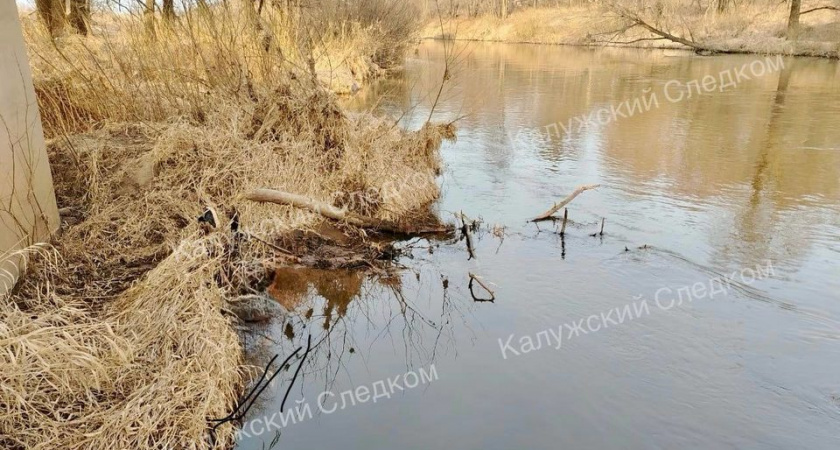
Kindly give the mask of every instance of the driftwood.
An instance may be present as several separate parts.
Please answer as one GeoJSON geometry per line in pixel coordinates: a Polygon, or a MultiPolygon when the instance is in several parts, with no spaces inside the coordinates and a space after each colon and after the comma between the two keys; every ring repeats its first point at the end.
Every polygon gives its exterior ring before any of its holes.
{"type": "Polygon", "coordinates": [[[583,185],[576,188],[573,192],[560,202],[553,205],[551,208],[540,215],[530,220],[531,222],[535,222],[553,219],[552,215],[568,204],[581,193],[587,190],[594,189],[600,186],[599,184],[591,184],[589,185],[583,185]]]}
{"type": "Polygon", "coordinates": [[[363,226],[370,225],[363,220],[357,218],[343,210],[323,202],[318,201],[305,196],[272,189],[257,189],[246,196],[247,199],[258,202],[267,202],[279,204],[285,204],[312,211],[334,220],[345,221],[351,224],[359,226],[363,226]]]}
{"type": "Polygon", "coordinates": [[[414,234],[439,233],[451,231],[450,227],[415,228],[410,226],[406,226],[383,220],[359,215],[320,201],[302,195],[271,189],[257,189],[247,194],[246,199],[253,201],[289,205],[317,213],[327,218],[348,223],[355,226],[402,234],[414,234]]]}

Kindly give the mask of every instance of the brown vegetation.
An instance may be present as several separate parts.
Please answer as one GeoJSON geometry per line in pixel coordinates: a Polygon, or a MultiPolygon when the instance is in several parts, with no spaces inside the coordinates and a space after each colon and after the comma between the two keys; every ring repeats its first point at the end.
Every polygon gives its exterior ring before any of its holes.
{"type": "MultiPolygon", "coordinates": [[[[263,10],[257,27],[250,11],[211,8],[190,12],[165,26],[139,17],[94,15],[90,37],[68,37],[57,42],[42,23],[23,18],[38,99],[44,123],[63,223],[53,248],[32,248],[32,268],[10,297],[0,299],[0,339],[3,343],[0,377],[0,446],[11,449],[226,448],[232,443],[234,424],[224,424],[212,438],[210,418],[226,416],[233,408],[248,374],[231,311],[271,267],[288,263],[287,243],[293,230],[313,228],[323,219],[318,214],[294,208],[246,201],[244,195],[262,186],[283,189],[328,203],[337,191],[380,189],[388,182],[400,201],[381,198],[355,206],[351,212],[398,224],[429,217],[427,206],[437,197],[438,145],[452,130],[429,125],[412,134],[400,130],[391,122],[371,117],[349,118],[339,107],[331,91],[335,73],[344,70],[361,80],[377,62],[396,61],[396,54],[380,47],[398,34],[351,20],[310,27],[314,18],[279,10],[263,10]],[[215,227],[195,220],[208,207],[217,212],[215,227]]],[[[369,234],[347,224],[337,224],[359,246],[369,234]]],[[[297,254],[294,261],[306,263],[305,255],[297,254]]]]}
{"type": "Polygon", "coordinates": [[[69,12],[66,12],[65,4],[64,0],[35,0],[35,6],[49,33],[54,37],[60,34],[67,23],[74,31],[83,35],[88,34],[88,24],[90,20],[90,0],[70,0],[69,5],[69,12]]]}
{"type": "MultiPolygon", "coordinates": [[[[752,0],[743,2],[671,0],[652,2],[636,0],[616,0],[591,2],[525,2],[505,19],[492,8],[477,8],[466,2],[455,2],[455,7],[441,9],[447,18],[443,27],[437,19],[431,20],[422,34],[428,38],[453,37],[470,40],[600,46],[625,46],[663,48],[686,48],[711,52],[744,53],[766,53],[840,58],[840,7],[818,1],[779,2],[770,0],[752,0]]],[[[496,4],[488,1],[480,4],[496,4]]]]}

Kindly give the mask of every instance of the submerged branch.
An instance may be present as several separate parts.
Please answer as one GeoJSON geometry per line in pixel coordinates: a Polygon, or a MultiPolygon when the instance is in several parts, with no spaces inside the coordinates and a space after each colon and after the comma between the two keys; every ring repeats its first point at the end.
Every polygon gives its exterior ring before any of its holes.
{"type": "Polygon", "coordinates": [[[495,298],[495,293],[489,287],[484,284],[478,276],[472,273],[468,273],[470,280],[468,286],[471,295],[474,301],[479,302],[494,302],[495,298]],[[488,298],[483,298],[476,296],[473,290],[473,282],[477,283],[491,296],[488,298]]]}

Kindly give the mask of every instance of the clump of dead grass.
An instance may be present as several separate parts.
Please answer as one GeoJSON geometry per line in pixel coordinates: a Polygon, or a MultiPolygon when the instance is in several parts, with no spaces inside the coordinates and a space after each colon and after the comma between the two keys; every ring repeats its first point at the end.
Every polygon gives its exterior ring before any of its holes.
{"type": "MultiPolygon", "coordinates": [[[[54,45],[37,23],[25,24],[35,82],[50,153],[58,201],[64,221],[54,249],[61,258],[41,256],[10,297],[0,299],[0,406],[0,446],[13,449],[92,448],[227,448],[233,440],[233,423],[224,424],[210,440],[211,418],[223,417],[232,410],[248,372],[228,308],[260,278],[272,260],[273,250],[247,236],[278,242],[285,233],[314,225],[320,218],[314,214],[286,207],[248,202],[242,196],[252,189],[266,187],[290,191],[328,202],[347,189],[388,190],[396,195],[353,206],[355,212],[398,223],[428,216],[426,208],[438,195],[434,177],[440,172],[437,150],[443,138],[454,138],[453,128],[428,125],[410,134],[374,117],[350,118],[340,109],[318,70],[334,47],[303,38],[307,50],[294,54],[289,43],[307,36],[306,27],[292,26],[281,33],[279,25],[239,26],[254,18],[210,12],[184,24],[156,27],[153,38],[139,19],[112,17],[105,34],[88,40],[70,36],[54,45]],[[220,221],[215,229],[202,228],[195,219],[207,206],[217,210],[220,221]],[[235,215],[242,233],[232,233],[229,224],[235,215]]],[[[277,23],[293,24],[292,18],[275,16],[277,23]]]]}
{"type": "MultiPolygon", "coordinates": [[[[62,448],[225,448],[233,431],[230,426],[219,428],[215,446],[208,441],[207,417],[223,417],[242,383],[241,358],[238,339],[230,325],[230,319],[219,313],[224,306],[225,290],[211,282],[219,264],[214,257],[196,252],[189,265],[174,257],[167,258],[140,283],[118,296],[115,302],[96,314],[81,298],[57,295],[51,282],[62,283],[60,275],[68,267],[56,261],[40,265],[43,273],[30,275],[14,297],[1,299],[0,339],[3,343],[0,401],[5,410],[0,423],[0,443],[5,448],[47,449],[62,448]]],[[[214,245],[214,238],[206,238],[201,244],[214,245]]]]}

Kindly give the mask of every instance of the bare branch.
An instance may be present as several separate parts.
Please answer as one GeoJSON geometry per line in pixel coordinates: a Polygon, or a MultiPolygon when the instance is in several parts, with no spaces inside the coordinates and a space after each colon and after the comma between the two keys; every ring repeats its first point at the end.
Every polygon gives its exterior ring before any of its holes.
{"type": "Polygon", "coordinates": [[[799,14],[800,16],[809,13],[821,10],[827,10],[840,11],[840,7],[830,6],[823,6],[821,7],[813,8],[802,12],[799,14]]]}
{"type": "Polygon", "coordinates": [[[654,38],[640,38],[628,41],[617,41],[613,40],[607,41],[607,42],[615,44],[623,44],[621,45],[631,44],[642,41],[650,41],[667,40],[666,38],[662,37],[658,37],[654,38]]]}

